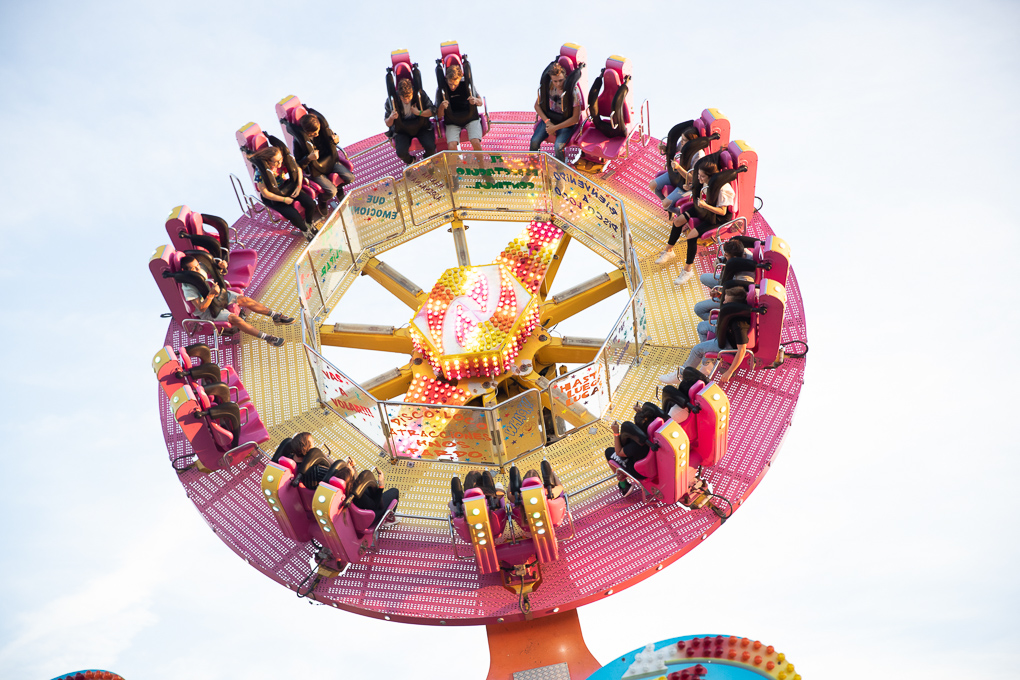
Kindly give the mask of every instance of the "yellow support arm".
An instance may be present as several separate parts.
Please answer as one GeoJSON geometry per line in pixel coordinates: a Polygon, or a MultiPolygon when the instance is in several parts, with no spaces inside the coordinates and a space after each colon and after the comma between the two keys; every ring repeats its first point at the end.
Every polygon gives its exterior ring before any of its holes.
{"type": "Polygon", "coordinates": [[[623,270],[615,270],[612,272],[603,274],[556,295],[543,304],[541,312],[541,324],[546,327],[554,325],[626,288],[626,282],[623,270]]]}
{"type": "Polygon", "coordinates": [[[403,354],[413,354],[413,346],[411,338],[407,329],[382,326],[338,323],[331,326],[324,326],[320,328],[320,341],[322,345],[393,352],[403,354]]]}
{"type": "Polygon", "coordinates": [[[377,401],[389,400],[407,392],[413,377],[412,367],[410,363],[365,381],[362,385],[377,401]]]}
{"type": "Polygon", "coordinates": [[[571,238],[568,234],[564,232],[556,251],[546,270],[539,292],[544,300],[548,295],[571,238]]]}
{"type": "Polygon", "coordinates": [[[362,273],[369,276],[376,281],[388,291],[413,310],[417,311],[428,296],[422,289],[391,267],[376,258],[372,258],[363,266],[362,273]]]}
{"type": "Polygon", "coordinates": [[[594,358],[603,341],[601,339],[573,338],[568,337],[560,338],[553,337],[548,344],[539,349],[535,355],[536,364],[545,365],[556,363],[573,363],[582,364],[591,362],[594,358]]]}

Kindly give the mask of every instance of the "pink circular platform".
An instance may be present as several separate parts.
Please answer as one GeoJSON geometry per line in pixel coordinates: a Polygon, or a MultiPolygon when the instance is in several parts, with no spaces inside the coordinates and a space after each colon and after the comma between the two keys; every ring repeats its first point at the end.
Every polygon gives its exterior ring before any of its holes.
{"type": "MultiPolygon", "coordinates": [[[[338,578],[323,581],[314,594],[319,602],[366,616],[419,624],[474,625],[523,619],[516,596],[501,587],[498,576],[480,576],[474,562],[455,559],[445,523],[406,523],[382,532],[378,548],[338,578]]],[[[561,545],[559,561],[543,565],[543,582],[530,598],[533,617],[574,608],[617,592],[652,575],[698,545],[721,525],[718,517],[706,508],[698,511],[641,501],[638,493],[622,500],[614,484],[605,484],[572,503],[577,538],[561,545]]],[[[242,464],[206,475],[192,469],[179,475],[184,489],[212,530],[251,567],[293,590],[308,574],[312,547],[285,539],[260,493],[261,464],[252,467],[242,464]]],[[[732,500],[735,510],[758,485],[777,454],[794,415],[807,361],[793,358],[776,370],[740,371],[724,388],[732,404],[729,451],[722,463],[706,474],[716,492],[732,500]]],[[[243,215],[235,224],[239,239],[259,253],[260,265],[248,292],[257,299],[262,288],[294,250],[305,246],[282,225],[271,225],[264,212],[253,219],[243,215]]],[[[596,178],[603,186],[632,200],[638,197],[662,214],[646,183],[663,168],[654,139],[649,145],[632,144],[630,158],[615,165],[608,180],[596,178]]],[[[357,187],[386,176],[399,176],[404,166],[387,144],[356,158],[357,187]]],[[[793,271],[789,275],[783,340],[808,340],[803,300],[793,271]]],[[[484,140],[485,150],[526,151],[532,130],[528,125],[494,124],[484,140]]],[[[167,397],[159,390],[160,413],[170,461],[187,454],[191,448],[170,412],[167,397]]],[[[226,344],[224,355],[243,377],[246,368],[239,344],[226,344]]],[[[176,347],[194,342],[172,321],[164,343],[176,347]]],[[[748,226],[749,235],[761,237],[774,233],[759,213],[748,226]]],[[[380,143],[385,137],[378,135],[346,148],[350,156],[380,143]]],[[[493,120],[529,120],[533,112],[491,113],[493,120]]],[[[464,468],[437,464],[447,479],[464,468]]],[[[698,271],[707,271],[708,257],[699,255],[698,271]]],[[[260,413],[272,406],[257,402],[260,413]]],[[[462,545],[462,556],[471,550],[462,545]]]]}

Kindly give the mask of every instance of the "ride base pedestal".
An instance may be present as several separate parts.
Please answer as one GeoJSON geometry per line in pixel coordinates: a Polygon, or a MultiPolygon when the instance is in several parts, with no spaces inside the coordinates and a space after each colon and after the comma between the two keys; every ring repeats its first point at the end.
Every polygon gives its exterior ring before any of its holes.
{"type": "Polygon", "coordinates": [[[544,676],[576,680],[584,680],[601,667],[586,645],[582,634],[577,611],[572,609],[568,611],[526,621],[486,625],[490,657],[490,665],[487,680],[514,680],[514,673],[566,663],[569,675],[548,675],[544,676]]]}

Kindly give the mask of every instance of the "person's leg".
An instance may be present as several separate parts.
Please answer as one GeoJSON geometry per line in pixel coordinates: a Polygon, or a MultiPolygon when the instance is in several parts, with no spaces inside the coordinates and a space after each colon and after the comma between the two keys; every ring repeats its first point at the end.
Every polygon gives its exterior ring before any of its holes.
{"type": "Polygon", "coordinates": [[[700,275],[699,279],[702,284],[708,288],[712,288],[720,285],[720,282],[716,275],[715,271],[711,272],[700,275]]]}
{"type": "Polygon", "coordinates": [[[689,356],[684,365],[686,367],[698,367],[705,361],[705,355],[709,352],[718,352],[720,348],[716,338],[698,343],[692,348],[689,356]]]}
{"type": "Polygon", "coordinates": [[[375,510],[375,521],[378,522],[384,519],[387,511],[390,505],[394,500],[399,501],[399,490],[395,487],[390,487],[383,490],[381,497],[380,507],[375,510]]]}
{"type": "Polygon", "coordinates": [[[529,149],[533,152],[539,151],[542,144],[548,135],[546,131],[545,121],[539,120],[535,126],[529,149]]]}
{"type": "Polygon", "coordinates": [[[227,319],[232,327],[236,328],[249,335],[265,340],[270,344],[274,346],[282,346],[285,342],[283,338],[275,336],[259,331],[253,326],[239,317],[238,315],[230,314],[227,319]]]}
{"type": "Polygon", "coordinates": [[[659,265],[664,265],[674,260],[676,256],[673,248],[678,241],[686,225],[686,218],[682,215],[673,217],[672,225],[669,237],[667,241],[666,247],[659,255],[654,262],[659,265]]]}
{"type": "Polygon", "coordinates": [[[682,188],[674,188],[663,200],[663,208],[670,212],[675,213],[677,205],[680,200],[689,195],[689,192],[685,192],[682,188]]]}
{"type": "Polygon", "coordinates": [[[411,137],[405,133],[401,132],[396,132],[393,137],[395,150],[396,155],[408,165],[412,164],[415,161],[409,152],[409,148],[411,143],[411,137]]]}
{"type": "Polygon", "coordinates": [[[481,120],[475,120],[468,123],[466,127],[471,145],[473,150],[478,151],[482,150],[481,140],[482,136],[482,127],[481,120]]]}
{"type": "Polygon", "coordinates": [[[696,303],[694,307],[694,312],[700,319],[708,321],[712,310],[720,308],[720,303],[710,299],[702,300],[696,303]]]}
{"type": "Polygon", "coordinates": [[[445,131],[447,146],[447,150],[458,150],[459,146],[462,128],[459,126],[451,124],[447,124],[445,127],[445,131]]]}
{"type": "Polygon", "coordinates": [[[329,203],[337,194],[337,188],[326,175],[322,175],[312,178],[312,181],[322,189],[319,199],[319,202],[324,205],[329,203]]]}
{"type": "Polygon", "coordinates": [[[306,222],[309,221],[315,222],[323,219],[325,215],[324,211],[320,210],[319,206],[315,199],[308,193],[303,191],[298,194],[296,200],[304,207],[306,222]]]}
{"type": "Polygon", "coordinates": [[[708,339],[708,334],[715,332],[716,325],[714,322],[707,320],[703,320],[698,323],[697,327],[697,331],[702,342],[708,339]]]}
{"type": "Polygon", "coordinates": [[[267,199],[263,199],[264,203],[281,214],[286,219],[296,228],[303,232],[308,232],[308,225],[305,220],[298,211],[293,204],[287,204],[282,202],[274,201],[267,199]]]}
{"type": "Polygon", "coordinates": [[[573,134],[574,129],[571,127],[561,129],[556,132],[556,136],[554,144],[554,149],[555,157],[562,162],[565,162],[565,149],[573,134]]]}
{"type": "Polygon", "coordinates": [[[667,172],[663,172],[658,175],[650,182],[649,187],[655,195],[661,197],[664,189],[669,183],[669,176],[667,172]]]}
{"type": "Polygon", "coordinates": [[[293,323],[294,319],[279,312],[275,312],[260,302],[246,296],[239,296],[235,299],[238,305],[253,312],[267,316],[273,319],[273,321],[279,324],[286,324],[293,323]]]}
{"type": "MultiPolygon", "coordinates": [[[[340,162],[337,162],[333,168],[333,172],[339,175],[341,180],[341,184],[349,184],[353,182],[355,178],[354,174],[347,166],[340,162]]],[[[337,185],[338,190],[341,188],[337,185]]]]}
{"type": "Polygon", "coordinates": [[[436,153],[436,143],[434,134],[431,127],[420,132],[417,137],[422,146],[425,151],[425,158],[430,157],[436,153]]]}

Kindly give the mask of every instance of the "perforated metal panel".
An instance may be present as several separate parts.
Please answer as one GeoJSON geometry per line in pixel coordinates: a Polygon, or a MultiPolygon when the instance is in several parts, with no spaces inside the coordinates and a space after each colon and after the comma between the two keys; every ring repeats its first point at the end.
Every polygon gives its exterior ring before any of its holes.
{"type": "Polygon", "coordinates": [[[556,664],[513,673],[513,680],[571,680],[567,663],[556,664]]]}
{"type": "MultiPolygon", "coordinates": [[[[381,618],[421,623],[474,624],[522,619],[516,597],[502,587],[497,576],[480,576],[472,561],[456,559],[446,520],[450,476],[465,472],[455,464],[388,462],[377,447],[348,424],[319,407],[297,326],[279,327],[256,315],[254,325],[287,338],[282,349],[245,336],[224,346],[219,361],[236,367],[270,432],[269,453],[286,436],[309,430],[336,455],[350,455],[360,468],[378,465],[401,493],[399,512],[438,519],[405,519],[383,532],[377,549],[339,577],[321,582],[313,597],[338,608],[381,618]]],[[[570,496],[576,536],[561,545],[561,560],[543,566],[543,584],[531,597],[532,615],[540,616],[593,601],[641,580],[700,544],[720,523],[711,511],[641,502],[638,493],[623,499],[612,482],[570,496]]],[[[629,160],[614,164],[606,186],[623,200],[646,282],[649,341],[638,363],[614,390],[610,413],[614,419],[629,419],[635,401],[655,400],[656,377],[682,363],[697,338],[691,308],[704,289],[693,282],[679,289],[672,284],[680,265],[659,268],[650,262],[669,229],[646,184],[663,165],[653,140],[646,148],[633,143],[629,160]]],[[[253,567],[292,590],[307,576],[313,549],[284,538],[259,493],[262,465],[242,465],[205,475],[191,469],[179,476],[191,500],[219,537],[253,567]]],[[[790,360],[776,371],[739,372],[724,388],[732,404],[729,455],[707,474],[716,491],[738,504],[761,479],[776,454],[791,420],[803,380],[804,360],[790,360]]],[[[285,222],[273,226],[265,214],[237,221],[240,239],[259,252],[260,262],[250,292],[274,309],[297,316],[294,259],[305,242],[291,234],[285,222]]],[[[569,492],[591,485],[609,475],[603,452],[613,441],[607,423],[599,421],[517,462],[521,470],[538,467],[543,457],[549,459],[569,492]]],[[[359,186],[389,175],[399,176],[404,167],[387,144],[354,159],[359,186]]],[[[488,149],[527,150],[531,125],[495,125],[482,143],[488,149]]],[[[807,339],[803,301],[792,271],[787,285],[788,303],[783,339],[807,339]]],[[[190,449],[159,390],[159,409],[170,460],[186,457],[190,449]]],[[[440,225],[435,219],[383,244],[377,252],[404,242],[440,225]]],[[[165,341],[175,347],[192,341],[172,322],[165,341]]],[[[755,215],[748,232],[759,237],[772,232],[760,215],[755,215]]],[[[529,120],[533,113],[492,113],[493,119],[529,120]]],[[[380,135],[347,148],[350,154],[384,140],[380,135]]],[[[698,259],[698,271],[707,271],[708,257],[698,259]]],[[[348,289],[354,274],[342,280],[340,290],[348,289]]],[[[507,475],[496,470],[498,480],[508,487],[507,475]]],[[[460,556],[469,555],[469,547],[460,545],[460,556]]],[[[557,535],[570,535],[566,522],[557,535]]]]}

